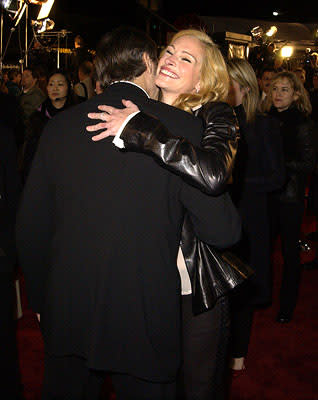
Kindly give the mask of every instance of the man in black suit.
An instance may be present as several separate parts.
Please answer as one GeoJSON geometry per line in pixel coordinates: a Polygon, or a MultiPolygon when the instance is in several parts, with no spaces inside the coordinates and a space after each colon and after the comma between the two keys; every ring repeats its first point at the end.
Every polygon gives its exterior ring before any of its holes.
{"type": "Polygon", "coordinates": [[[14,271],[16,263],[16,255],[14,239],[14,230],[15,218],[21,187],[19,176],[17,169],[17,156],[16,145],[13,131],[4,123],[0,119],[0,229],[0,341],[1,345],[0,356],[0,377],[2,393],[5,393],[5,397],[9,399],[18,399],[20,394],[19,379],[19,369],[16,339],[16,323],[14,316],[15,301],[14,280],[14,271]]]}
{"type": "MultiPolygon", "coordinates": [[[[56,116],[48,123],[39,145],[24,191],[22,203],[18,215],[17,235],[21,266],[24,271],[30,305],[35,312],[40,314],[46,354],[43,399],[97,399],[105,371],[110,372],[118,399],[174,399],[176,374],[180,366],[180,281],[176,262],[184,211],[190,214],[197,235],[203,240],[217,246],[224,247],[235,243],[240,237],[240,219],[227,193],[216,198],[206,195],[158,165],[154,160],[137,153],[120,150],[113,145],[110,138],[95,144],[85,129],[90,122],[86,114],[96,110],[99,103],[122,107],[122,99],[132,100],[140,109],[161,119],[175,135],[184,136],[199,146],[201,134],[201,122],[190,114],[150,99],[158,91],[154,84],[157,50],[155,43],[143,33],[130,28],[119,28],[106,35],[101,44],[96,65],[99,80],[107,78],[112,82],[103,93],[56,116]]],[[[142,126],[144,122],[141,112],[136,118],[142,126]]]]}

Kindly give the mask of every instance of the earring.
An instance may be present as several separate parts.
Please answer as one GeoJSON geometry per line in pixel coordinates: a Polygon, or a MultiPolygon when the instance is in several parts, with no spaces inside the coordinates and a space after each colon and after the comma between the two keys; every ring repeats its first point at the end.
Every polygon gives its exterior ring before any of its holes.
{"type": "Polygon", "coordinates": [[[196,93],[199,93],[199,89],[197,87],[196,89],[196,93]]]}

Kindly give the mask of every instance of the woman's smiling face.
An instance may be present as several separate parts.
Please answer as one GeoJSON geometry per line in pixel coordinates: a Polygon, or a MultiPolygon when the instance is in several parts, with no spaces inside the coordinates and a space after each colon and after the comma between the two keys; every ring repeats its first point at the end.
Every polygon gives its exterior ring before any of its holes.
{"type": "Polygon", "coordinates": [[[180,94],[187,93],[194,93],[200,89],[200,73],[203,60],[204,52],[203,46],[197,38],[187,35],[178,38],[167,47],[159,61],[157,70],[156,85],[162,90],[163,96],[175,97],[175,100],[180,94]]]}

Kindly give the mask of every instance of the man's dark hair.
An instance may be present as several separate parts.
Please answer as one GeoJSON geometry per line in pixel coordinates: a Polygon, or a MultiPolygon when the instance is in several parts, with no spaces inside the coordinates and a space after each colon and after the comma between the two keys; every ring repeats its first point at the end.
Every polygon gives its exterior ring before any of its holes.
{"type": "Polygon", "coordinates": [[[259,77],[262,78],[265,72],[271,72],[276,73],[275,69],[272,66],[266,65],[262,67],[260,71],[259,77]]]}
{"type": "Polygon", "coordinates": [[[39,74],[37,69],[36,68],[32,66],[33,67],[27,67],[23,70],[25,71],[27,70],[31,72],[33,78],[35,79],[39,79],[39,74]]]}
{"type": "Polygon", "coordinates": [[[95,63],[97,78],[104,88],[112,82],[120,80],[132,80],[145,72],[146,66],[142,56],[145,52],[153,62],[157,63],[157,47],[155,42],[144,32],[131,27],[122,26],[103,36],[97,47],[95,63]]]}
{"type": "Polygon", "coordinates": [[[22,73],[18,70],[16,69],[12,69],[8,71],[8,77],[9,81],[13,81],[16,77],[19,73],[20,74],[22,73]]]}

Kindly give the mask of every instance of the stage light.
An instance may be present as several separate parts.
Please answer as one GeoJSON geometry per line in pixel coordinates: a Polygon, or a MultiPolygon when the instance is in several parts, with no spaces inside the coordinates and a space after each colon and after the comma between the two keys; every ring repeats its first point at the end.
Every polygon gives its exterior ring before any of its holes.
{"type": "Polygon", "coordinates": [[[293,50],[294,50],[292,46],[285,46],[281,48],[281,56],[285,58],[289,58],[293,54],[293,50]]]}
{"type": "Polygon", "coordinates": [[[270,37],[274,36],[277,32],[277,27],[275,26],[271,26],[269,30],[266,32],[266,36],[270,37]]]}
{"type": "Polygon", "coordinates": [[[5,10],[8,14],[11,19],[13,20],[19,16],[21,11],[22,11],[23,1],[19,0],[1,0],[1,5],[5,10]]]}
{"type": "Polygon", "coordinates": [[[55,25],[54,21],[48,18],[44,18],[46,19],[38,20],[33,20],[31,21],[31,25],[35,27],[37,34],[42,33],[53,29],[55,25]]]}
{"type": "Polygon", "coordinates": [[[273,16],[278,16],[279,14],[279,12],[277,11],[273,11],[273,16]]]}
{"type": "Polygon", "coordinates": [[[47,0],[46,2],[42,4],[41,8],[37,17],[37,20],[40,20],[48,17],[52,7],[54,3],[54,0],[47,0]]]}
{"type": "Polygon", "coordinates": [[[1,0],[0,5],[1,3],[1,6],[7,10],[8,10],[12,2],[12,0],[1,0]]]}

